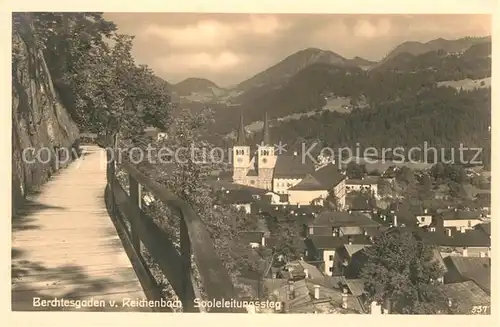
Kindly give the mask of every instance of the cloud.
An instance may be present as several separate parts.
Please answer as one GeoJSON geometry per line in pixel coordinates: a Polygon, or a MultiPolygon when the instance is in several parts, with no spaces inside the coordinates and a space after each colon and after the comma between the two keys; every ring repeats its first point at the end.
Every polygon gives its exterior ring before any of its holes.
{"type": "Polygon", "coordinates": [[[278,17],[270,15],[263,16],[261,15],[250,15],[249,21],[237,27],[241,30],[249,29],[254,33],[260,35],[271,35],[281,30],[287,29],[290,25],[280,20],[278,17]]]}
{"type": "Polygon", "coordinates": [[[240,37],[251,35],[257,35],[261,37],[272,36],[278,31],[286,29],[287,25],[279,20],[276,16],[248,15],[247,19],[237,22],[223,22],[212,19],[205,19],[186,26],[164,26],[157,24],[150,25],[141,33],[146,37],[151,36],[158,37],[162,39],[174,48],[219,48],[227,45],[232,41],[240,37]]]}
{"type": "Polygon", "coordinates": [[[190,25],[185,27],[173,27],[157,25],[149,25],[143,33],[146,36],[155,36],[160,38],[167,42],[173,47],[181,47],[185,48],[196,47],[217,47],[224,46],[228,40],[234,37],[234,31],[227,26],[216,21],[208,20],[198,22],[194,25],[190,25]]]}
{"type": "Polygon", "coordinates": [[[389,34],[391,30],[391,23],[389,19],[381,19],[376,22],[370,22],[372,21],[362,19],[358,21],[358,22],[354,28],[354,36],[371,39],[372,38],[385,36],[389,34]]]}
{"type": "Polygon", "coordinates": [[[317,42],[320,43],[329,40],[337,40],[345,38],[349,34],[349,30],[347,24],[342,20],[336,20],[336,21],[325,24],[323,26],[313,30],[311,34],[313,42],[317,42]]]}
{"type": "Polygon", "coordinates": [[[159,67],[163,70],[180,72],[185,71],[199,70],[218,71],[232,68],[242,62],[242,58],[236,54],[228,51],[215,54],[211,54],[206,52],[187,54],[173,54],[165,57],[157,58],[155,61],[155,66],[159,67]]]}
{"type": "Polygon", "coordinates": [[[117,24],[121,32],[128,34],[135,35],[133,53],[138,63],[150,65],[160,76],[171,82],[177,82],[188,77],[202,77],[207,78],[221,85],[235,84],[275,64],[293,53],[308,47],[314,47],[332,51],[347,58],[358,56],[371,60],[379,60],[398,45],[406,41],[417,41],[424,42],[441,37],[451,39],[467,36],[479,36],[491,34],[491,15],[412,15],[328,14],[241,14],[185,13],[110,13],[103,15],[117,24]]]}

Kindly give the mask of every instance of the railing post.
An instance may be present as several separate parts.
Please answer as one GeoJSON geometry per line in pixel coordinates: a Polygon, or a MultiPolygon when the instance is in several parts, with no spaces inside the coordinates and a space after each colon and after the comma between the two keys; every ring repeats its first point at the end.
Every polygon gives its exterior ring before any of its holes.
{"type": "Polygon", "coordinates": [[[194,291],[192,282],[191,257],[191,246],[187,226],[185,222],[184,218],[181,217],[180,224],[180,250],[181,254],[182,276],[183,280],[182,281],[183,294],[181,296],[183,307],[184,312],[194,312],[194,291]]]}
{"type": "Polygon", "coordinates": [[[110,193],[110,208],[112,213],[114,214],[116,213],[115,208],[114,190],[115,170],[115,164],[114,155],[111,151],[111,149],[106,149],[106,153],[107,161],[106,167],[107,171],[106,170],[108,188],[110,193]]]}
{"type": "Polygon", "coordinates": [[[132,245],[139,255],[141,252],[139,235],[137,231],[137,223],[140,218],[141,209],[142,203],[142,191],[141,186],[129,173],[129,194],[131,202],[135,209],[137,214],[130,220],[131,226],[131,237],[132,245]]]}

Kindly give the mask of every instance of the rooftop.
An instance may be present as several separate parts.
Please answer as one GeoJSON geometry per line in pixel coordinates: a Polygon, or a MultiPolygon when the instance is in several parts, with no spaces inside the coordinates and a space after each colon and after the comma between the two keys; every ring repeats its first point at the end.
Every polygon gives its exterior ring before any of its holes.
{"type": "Polygon", "coordinates": [[[406,212],[411,214],[414,215],[431,215],[436,212],[434,210],[429,208],[429,209],[425,208],[421,205],[415,204],[405,204],[400,201],[397,201],[390,204],[389,209],[390,210],[396,211],[396,214],[401,214],[402,212],[406,212]]]}
{"type": "Polygon", "coordinates": [[[450,210],[446,211],[443,211],[441,214],[442,219],[445,220],[461,220],[480,219],[482,216],[482,212],[477,210],[476,211],[458,210],[450,210]]]}
{"type": "Polygon", "coordinates": [[[360,296],[365,292],[364,289],[364,280],[362,279],[345,279],[343,280],[346,285],[351,293],[355,296],[360,296]]]}
{"type": "Polygon", "coordinates": [[[371,246],[371,244],[344,244],[344,247],[349,256],[351,257],[356,253],[366,248],[367,247],[371,246]]]}
{"type": "Polygon", "coordinates": [[[308,278],[316,282],[323,283],[325,278],[325,277],[317,267],[310,264],[302,260],[297,260],[289,263],[285,265],[284,269],[285,275],[289,275],[290,278],[300,277],[305,278],[306,276],[306,271],[307,269],[308,278]]]}
{"type": "Polygon", "coordinates": [[[470,314],[474,306],[481,306],[485,305],[489,306],[491,302],[490,296],[486,293],[472,281],[465,281],[465,282],[445,284],[439,286],[445,295],[446,296],[452,299],[452,301],[458,304],[458,308],[459,313],[466,314],[470,314]]]}
{"type": "Polygon", "coordinates": [[[485,222],[487,223],[482,223],[475,226],[475,228],[481,230],[488,235],[491,236],[491,222],[485,222]]]}
{"type": "Polygon", "coordinates": [[[308,249],[309,248],[318,250],[325,249],[335,249],[343,246],[347,244],[351,241],[352,245],[367,245],[371,244],[369,237],[364,235],[353,235],[351,236],[342,236],[338,237],[330,236],[310,236],[303,241],[308,249]]]}
{"type": "Polygon", "coordinates": [[[315,220],[310,226],[340,227],[349,227],[353,226],[360,227],[377,227],[381,225],[368,217],[362,214],[357,212],[333,211],[326,210],[326,211],[321,212],[315,220]]]}
{"type": "Polygon", "coordinates": [[[302,161],[302,156],[286,155],[278,155],[276,163],[274,170],[273,178],[303,178],[306,174],[314,172],[314,163],[310,160],[302,161]]]}
{"type": "Polygon", "coordinates": [[[349,203],[349,208],[350,210],[361,211],[368,211],[372,210],[372,200],[370,196],[363,194],[357,194],[359,195],[345,197],[347,198],[346,199],[349,203]]]}
{"type": "Polygon", "coordinates": [[[326,189],[322,183],[316,179],[310,174],[306,174],[304,178],[298,183],[298,184],[288,189],[293,191],[296,190],[303,190],[307,191],[312,190],[322,190],[326,189]]]}
{"type": "Polygon", "coordinates": [[[380,177],[371,176],[367,176],[360,179],[350,178],[346,179],[346,185],[374,185],[378,184],[379,178],[380,177]]]}
{"type": "Polygon", "coordinates": [[[475,282],[481,289],[489,294],[491,290],[491,258],[469,257],[449,256],[443,259],[449,271],[450,270],[456,270],[465,280],[469,280],[475,282]]]}
{"type": "MultiPolygon", "coordinates": [[[[333,288],[322,285],[310,280],[304,279],[293,283],[292,289],[290,289],[290,285],[285,284],[272,292],[277,300],[287,303],[290,312],[299,313],[327,312],[330,313],[340,313],[344,311],[340,306],[342,299],[342,294],[340,289],[333,288]],[[318,288],[319,292],[319,299],[315,299],[314,296],[315,288],[318,288]],[[293,293],[293,297],[289,299],[290,293],[293,293]]],[[[361,310],[358,307],[355,302],[350,304],[349,307],[358,312],[361,310]]]]}
{"type": "Polygon", "coordinates": [[[452,233],[450,237],[443,231],[438,230],[434,232],[423,232],[419,234],[425,242],[431,244],[442,246],[465,247],[491,247],[491,240],[489,235],[478,229],[473,230],[469,230],[465,232],[458,232],[452,233]]]}
{"type": "Polygon", "coordinates": [[[288,190],[327,190],[339,184],[345,177],[338,169],[334,164],[330,164],[317,170],[306,174],[305,175],[301,182],[300,182],[288,190]]]}

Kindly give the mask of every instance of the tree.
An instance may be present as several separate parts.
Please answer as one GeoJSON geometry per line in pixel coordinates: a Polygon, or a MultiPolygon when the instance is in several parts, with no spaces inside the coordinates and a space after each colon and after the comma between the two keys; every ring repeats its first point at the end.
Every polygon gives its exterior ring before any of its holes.
{"type": "Polygon", "coordinates": [[[378,192],[381,197],[383,198],[387,197],[391,197],[395,195],[393,184],[388,180],[385,178],[379,178],[377,185],[378,192]]]}
{"type": "Polygon", "coordinates": [[[300,258],[302,254],[302,250],[301,246],[303,241],[303,239],[300,234],[301,227],[297,223],[293,216],[284,214],[278,222],[278,224],[275,235],[275,244],[274,249],[276,254],[283,255],[286,261],[292,261],[300,258]]]}
{"type": "Polygon", "coordinates": [[[440,290],[438,279],[443,276],[444,270],[434,258],[432,247],[428,246],[411,234],[395,230],[395,231],[382,234],[375,238],[373,246],[365,250],[367,260],[361,271],[361,276],[365,281],[365,289],[370,299],[381,302],[391,301],[393,312],[403,314],[427,314],[443,312],[447,309],[447,300],[440,290]]]}
{"type": "Polygon", "coordinates": [[[440,162],[439,162],[434,165],[433,165],[431,169],[431,173],[434,179],[438,180],[442,178],[444,178],[445,169],[443,164],[440,162]]]}
{"type": "MultiPolygon", "coordinates": [[[[273,127],[272,135],[279,135],[286,140],[294,140],[298,137],[304,137],[309,143],[318,137],[328,144],[333,144],[337,147],[349,147],[354,148],[356,143],[377,148],[420,147],[426,142],[436,148],[435,152],[429,150],[421,154],[431,163],[438,162],[442,156],[437,150],[455,148],[455,152],[460,143],[480,148],[486,148],[491,137],[485,133],[485,127],[490,125],[491,119],[490,92],[486,89],[479,89],[457,95],[454,88],[422,86],[416,74],[399,74],[401,78],[394,86],[385,78],[378,80],[367,75],[355,82],[365,84],[374,89],[380,88],[388,89],[381,92],[372,91],[374,96],[386,102],[375,105],[370,104],[362,110],[354,110],[350,113],[341,115],[337,112],[324,111],[322,115],[315,115],[285,122],[273,127]],[[407,89],[403,93],[397,94],[395,88],[407,89]],[[411,80],[412,87],[408,87],[406,80],[411,80]],[[393,101],[387,102],[388,98],[399,97],[393,101]]],[[[272,107],[274,112],[281,106],[284,115],[290,114],[290,109],[279,102],[272,107]]],[[[368,94],[368,101],[373,103],[373,96],[368,94]]],[[[230,114],[223,110],[221,116],[230,114]]],[[[445,157],[450,158],[450,150],[445,157]]],[[[223,128],[222,120],[218,127],[223,128]]],[[[458,159],[458,153],[455,153],[455,160],[458,159]]],[[[255,111],[251,113],[257,115],[255,111]]]]}
{"type": "Polygon", "coordinates": [[[378,176],[378,177],[382,176],[382,172],[380,170],[376,169],[374,170],[373,170],[369,172],[368,171],[368,175],[373,176],[378,176]]]}
{"type": "Polygon", "coordinates": [[[467,176],[465,170],[463,166],[457,165],[446,165],[445,168],[445,173],[447,178],[452,181],[461,184],[467,181],[467,176]]]}
{"type": "Polygon", "coordinates": [[[115,145],[117,136],[134,140],[140,138],[146,125],[151,125],[165,129],[172,109],[169,95],[158,82],[152,71],[145,66],[136,67],[131,53],[133,37],[118,34],[114,38],[115,43],[109,53],[103,53],[98,61],[90,56],[89,61],[82,66],[82,73],[72,81],[78,86],[78,91],[75,95],[80,124],[91,130],[98,131],[111,138],[115,138],[115,145]]]}
{"type": "Polygon", "coordinates": [[[349,178],[360,179],[366,174],[366,167],[367,166],[358,164],[354,161],[350,161],[347,166],[346,169],[346,173],[349,178]]]}
{"type": "Polygon", "coordinates": [[[420,195],[421,193],[421,198],[424,200],[429,199],[433,197],[432,186],[432,181],[431,177],[427,174],[424,174],[420,180],[421,190],[420,195]]]}
{"type": "Polygon", "coordinates": [[[277,256],[283,256],[285,261],[291,261],[300,258],[302,254],[302,246],[303,237],[301,236],[302,228],[292,214],[283,210],[274,210],[266,215],[267,224],[273,240],[273,253],[277,256]]]}
{"type": "MultiPolygon", "coordinates": [[[[189,111],[185,110],[178,115],[175,125],[170,125],[167,130],[168,138],[161,141],[154,145],[159,148],[170,149],[173,155],[164,160],[151,163],[147,162],[139,165],[140,169],[150,177],[163,185],[192,206],[205,224],[210,235],[214,242],[215,249],[236,284],[236,277],[243,271],[260,271],[265,261],[241,239],[238,232],[244,230],[248,226],[255,224],[251,221],[256,218],[231,206],[215,205],[216,194],[206,180],[212,171],[220,167],[220,161],[207,154],[212,146],[202,138],[203,131],[211,119],[211,112],[206,110],[192,116],[189,111]],[[179,149],[187,149],[190,151],[175,151],[179,149]]],[[[150,213],[156,217],[161,225],[174,240],[177,236],[179,229],[179,218],[162,206],[158,206],[150,213]]],[[[153,158],[156,158],[155,151],[151,151],[153,158]]]]}
{"type": "Polygon", "coordinates": [[[449,181],[447,184],[449,189],[449,194],[452,199],[456,199],[462,201],[467,199],[467,194],[465,189],[463,185],[453,181],[449,181]]]}
{"type": "Polygon", "coordinates": [[[341,207],[340,202],[338,198],[334,193],[333,191],[329,191],[327,196],[325,199],[325,207],[328,207],[330,210],[335,211],[340,211],[341,209],[341,207]]]}
{"type": "Polygon", "coordinates": [[[113,140],[116,146],[118,136],[129,138],[139,138],[146,124],[164,128],[169,120],[172,107],[169,95],[164,86],[147,66],[137,66],[131,53],[133,37],[117,33],[116,25],[102,17],[102,13],[34,13],[14,15],[14,27],[32,23],[35,28],[35,38],[47,59],[47,65],[63,103],[81,129],[105,134],[109,143],[113,140]]]}
{"type": "Polygon", "coordinates": [[[407,166],[403,166],[402,168],[397,171],[396,175],[396,179],[407,184],[413,183],[415,180],[414,172],[408,167],[407,166]]]}

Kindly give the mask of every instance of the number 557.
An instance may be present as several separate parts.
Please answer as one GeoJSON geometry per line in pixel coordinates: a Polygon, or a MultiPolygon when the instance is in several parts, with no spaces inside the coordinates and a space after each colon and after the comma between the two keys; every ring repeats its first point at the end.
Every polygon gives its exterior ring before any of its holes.
{"type": "Polygon", "coordinates": [[[471,313],[474,314],[489,314],[489,306],[473,306],[471,310],[471,313]]]}

